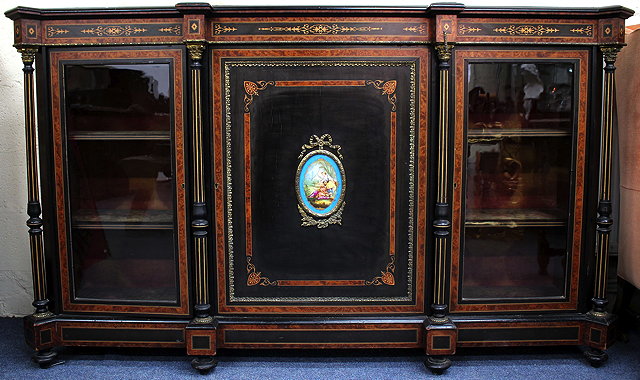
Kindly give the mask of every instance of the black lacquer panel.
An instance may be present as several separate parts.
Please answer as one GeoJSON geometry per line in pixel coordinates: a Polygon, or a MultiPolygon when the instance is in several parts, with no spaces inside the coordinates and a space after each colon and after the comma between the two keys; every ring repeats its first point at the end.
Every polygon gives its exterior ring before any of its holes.
{"type": "Polygon", "coordinates": [[[415,237],[416,119],[416,97],[419,80],[416,73],[419,67],[416,59],[297,59],[293,60],[275,59],[244,61],[224,58],[222,65],[226,103],[224,125],[226,141],[226,179],[232,182],[225,199],[231,202],[232,233],[227,232],[227,254],[233,265],[228,271],[228,294],[231,302],[250,303],[262,302],[273,303],[397,302],[411,303],[415,296],[415,237]],[[331,142],[332,150],[343,166],[345,179],[344,206],[335,220],[324,226],[303,224],[305,215],[298,205],[296,173],[302,158],[303,147],[313,135],[331,142]]]}

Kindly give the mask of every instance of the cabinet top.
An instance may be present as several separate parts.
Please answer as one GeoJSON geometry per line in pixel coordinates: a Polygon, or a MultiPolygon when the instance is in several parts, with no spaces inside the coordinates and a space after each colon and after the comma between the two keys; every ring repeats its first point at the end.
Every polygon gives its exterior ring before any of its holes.
{"type": "Polygon", "coordinates": [[[483,7],[468,7],[459,3],[436,3],[426,7],[224,7],[201,3],[180,3],[173,7],[97,8],[43,9],[17,7],[4,14],[14,21],[14,38],[16,46],[43,45],[103,45],[174,44],[189,41],[202,41],[212,43],[281,43],[285,42],[380,43],[440,43],[445,41],[458,43],[611,44],[624,43],[624,20],[634,14],[633,10],[620,6],[593,8],[483,7]]]}

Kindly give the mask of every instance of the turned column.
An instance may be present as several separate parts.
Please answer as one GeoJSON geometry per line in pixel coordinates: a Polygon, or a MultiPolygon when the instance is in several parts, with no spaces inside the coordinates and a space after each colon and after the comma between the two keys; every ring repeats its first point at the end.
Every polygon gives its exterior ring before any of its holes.
{"type": "Polygon", "coordinates": [[[208,231],[207,209],[206,205],[204,181],[202,114],[201,84],[202,56],[205,46],[203,42],[188,42],[187,47],[190,59],[191,103],[192,148],[193,190],[192,218],[191,222],[195,265],[195,290],[194,323],[211,323],[212,321],[208,282],[209,277],[207,261],[208,231]]]}
{"type": "Polygon", "coordinates": [[[450,127],[449,110],[450,88],[449,80],[450,74],[450,63],[453,46],[447,42],[445,33],[443,37],[444,42],[435,46],[439,64],[438,136],[437,143],[438,154],[437,161],[437,182],[433,229],[435,246],[434,247],[434,261],[433,294],[431,308],[431,315],[425,322],[426,337],[425,348],[426,355],[425,366],[438,375],[451,366],[451,360],[446,356],[455,354],[457,338],[457,331],[455,326],[447,316],[448,307],[445,295],[448,275],[447,270],[449,259],[449,246],[451,239],[451,207],[448,195],[449,191],[449,143],[450,127]]]}
{"type": "Polygon", "coordinates": [[[609,239],[613,222],[612,215],[611,190],[612,155],[614,105],[615,79],[615,68],[614,64],[618,53],[623,46],[617,45],[600,47],[605,62],[604,69],[603,101],[600,156],[600,175],[598,213],[596,224],[597,238],[594,292],[592,300],[592,309],[591,313],[597,316],[605,316],[608,302],[606,295],[607,275],[609,256],[609,239]]]}
{"type": "Polygon", "coordinates": [[[32,316],[37,319],[45,318],[53,315],[49,310],[49,301],[47,296],[45,259],[43,245],[43,222],[40,216],[41,212],[37,151],[35,112],[34,79],[34,69],[33,65],[37,48],[29,47],[17,48],[22,55],[24,78],[25,129],[28,196],[27,211],[29,218],[26,223],[29,228],[29,236],[34,294],[34,300],[32,305],[36,308],[32,316]]]}
{"type": "Polygon", "coordinates": [[[435,246],[434,252],[435,262],[432,311],[432,322],[447,322],[446,315],[448,306],[445,299],[447,271],[447,255],[451,232],[451,207],[448,197],[449,190],[448,186],[449,144],[450,125],[449,116],[449,107],[450,87],[449,82],[451,53],[454,46],[445,42],[435,46],[439,62],[439,81],[438,136],[437,183],[433,226],[435,246]]]}

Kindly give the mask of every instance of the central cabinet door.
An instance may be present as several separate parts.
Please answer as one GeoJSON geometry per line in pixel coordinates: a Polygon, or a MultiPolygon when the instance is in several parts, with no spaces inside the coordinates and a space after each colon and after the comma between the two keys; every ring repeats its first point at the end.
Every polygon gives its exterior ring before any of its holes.
{"type": "Polygon", "coordinates": [[[214,163],[218,308],[219,313],[418,313],[424,311],[426,198],[426,94],[428,55],[426,49],[336,49],[240,49],[212,51],[214,110],[214,163]]]}

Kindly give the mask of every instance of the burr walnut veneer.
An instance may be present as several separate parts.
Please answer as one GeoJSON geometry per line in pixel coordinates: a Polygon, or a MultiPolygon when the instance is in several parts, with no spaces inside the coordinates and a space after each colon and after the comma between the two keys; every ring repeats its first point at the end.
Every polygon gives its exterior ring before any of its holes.
{"type": "Polygon", "coordinates": [[[614,62],[624,42],[624,20],[633,12],[621,7],[573,9],[509,8],[472,8],[451,2],[423,8],[237,8],[185,2],[170,8],[87,9],[36,9],[19,7],[5,14],[14,21],[14,40],[24,63],[29,232],[34,284],[34,313],[24,319],[27,342],[35,351],[34,360],[43,367],[57,363],[56,346],[185,347],[194,367],[204,373],[215,366],[216,348],[423,348],[428,368],[440,373],[450,365],[457,346],[584,345],[590,363],[604,363],[616,318],[607,312],[606,281],[611,214],[611,177],[614,62]]]}

